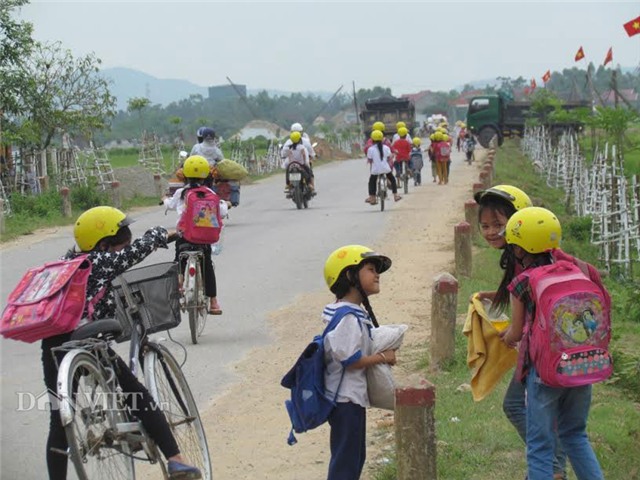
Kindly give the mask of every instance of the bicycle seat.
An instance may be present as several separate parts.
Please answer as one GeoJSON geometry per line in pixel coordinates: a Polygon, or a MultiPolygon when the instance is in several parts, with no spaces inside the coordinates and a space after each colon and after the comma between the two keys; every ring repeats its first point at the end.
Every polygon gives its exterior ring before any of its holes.
{"type": "Polygon", "coordinates": [[[122,333],[122,328],[119,321],[114,319],[102,319],[87,324],[80,327],[73,332],[71,336],[71,340],[83,340],[89,338],[96,338],[98,335],[109,336],[113,338],[118,338],[122,333]]]}
{"type": "Polygon", "coordinates": [[[185,243],[180,244],[178,248],[179,253],[181,253],[189,251],[203,251],[204,247],[203,245],[199,245],[193,244],[187,242],[183,242],[185,243]]]}

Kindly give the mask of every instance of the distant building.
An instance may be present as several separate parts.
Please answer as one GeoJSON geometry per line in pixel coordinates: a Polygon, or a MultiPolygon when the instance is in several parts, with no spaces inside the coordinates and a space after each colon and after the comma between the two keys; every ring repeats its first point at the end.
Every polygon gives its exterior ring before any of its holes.
{"type": "Polygon", "coordinates": [[[261,120],[253,120],[243,127],[234,137],[239,138],[242,140],[246,140],[260,136],[270,139],[276,139],[289,132],[285,129],[284,129],[277,125],[267,121],[261,120]]]}
{"type": "MultiPolygon", "coordinates": [[[[238,94],[232,85],[221,85],[219,86],[212,86],[208,88],[208,98],[211,100],[217,100],[230,98],[234,98],[238,96],[238,94]]],[[[242,96],[246,97],[247,93],[246,85],[241,85],[235,84],[235,86],[242,96]]]]}

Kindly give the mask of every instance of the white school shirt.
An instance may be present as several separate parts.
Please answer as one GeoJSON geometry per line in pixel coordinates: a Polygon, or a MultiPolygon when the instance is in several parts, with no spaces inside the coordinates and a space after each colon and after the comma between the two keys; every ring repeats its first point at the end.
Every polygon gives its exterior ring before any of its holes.
{"type": "Polygon", "coordinates": [[[334,330],[328,333],[324,338],[325,380],[325,396],[332,400],[340,384],[336,401],[341,403],[350,402],[366,408],[370,406],[367,390],[366,368],[361,368],[348,370],[344,369],[344,365],[350,365],[362,357],[371,355],[373,350],[369,326],[373,325],[368,315],[359,305],[347,302],[342,301],[335,303],[329,304],[323,309],[322,317],[326,328],[337,308],[344,306],[349,306],[357,309],[358,313],[345,315],[334,330]],[[342,376],[342,383],[339,382],[342,376]]]}
{"type": "Polygon", "coordinates": [[[287,148],[283,147],[282,152],[282,156],[284,159],[283,165],[286,169],[291,161],[297,162],[308,167],[310,166],[309,159],[309,155],[306,149],[300,142],[297,147],[298,148],[292,149],[293,144],[290,144],[287,148]]]}
{"type": "MultiPolygon", "coordinates": [[[[181,187],[175,191],[173,196],[170,198],[164,198],[163,202],[166,209],[177,210],[178,218],[175,225],[177,225],[182,215],[185,210],[185,203],[182,197],[182,193],[186,187],[181,187]]],[[[223,218],[227,215],[228,211],[228,206],[225,200],[220,199],[219,207],[220,211],[220,217],[223,218]]]]}
{"type": "Polygon", "coordinates": [[[387,145],[383,145],[383,158],[380,157],[380,152],[376,143],[374,143],[367,151],[367,157],[371,162],[371,175],[385,174],[391,172],[391,168],[389,165],[388,160],[391,155],[391,149],[387,145]]]}
{"type": "Polygon", "coordinates": [[[213,166],[223,159],[223,154],[219,147],[216,145],[214,140],[207,139],[201,143],[197,143],[193,146],[189,156],[196,155],[200,155],[207,159],[210,166],[213,166]]]}
{"type": "MultiPolygon", "coordinates": [[[[312,144],[307,134],[305,132],[300,140],[307,151],[311,160],[313,160],[316,156],[316,154],[312,144]]],[[[288,151],[288,147],[294,143],[290,140],[292,139],[287,139],[283,146],[281,150],[281,158],[286,158],[286,152],[288,151]]]]}
{"type": "MultiPolygon", "coordinates": [[[[399,134],[397,133],[395,133],[392,138],[392,143],[401,138],[399,134]]],[[[410,135],[408,133],[405,138],[410,142],[408,143],[412,143],[412,139],[410,135]]]]}

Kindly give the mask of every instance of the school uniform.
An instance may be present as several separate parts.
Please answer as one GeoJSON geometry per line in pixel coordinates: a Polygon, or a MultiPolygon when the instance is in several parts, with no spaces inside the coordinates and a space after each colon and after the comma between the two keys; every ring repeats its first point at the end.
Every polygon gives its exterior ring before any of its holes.
{"type": "Polygon", "coordinates": [[[346,315],[331,332],[326,335],[324,340],[325,360],[325,386],[327,398],[336,398],[337,405],[329,416],[331,457],[327,480],[359,480],[366,457],[366,408],[370,406],[367,389],[366,369],[362,368],[346,370],[348,366],[356,362],[362,357],[371,355],[373,351],[371,333],[372,323],[367,313],[358,305],[341,301],[326,306],[322,315],[323,320],[327,325],[338,307],[349,306],[357,309],[357,313],[346,315]]]}

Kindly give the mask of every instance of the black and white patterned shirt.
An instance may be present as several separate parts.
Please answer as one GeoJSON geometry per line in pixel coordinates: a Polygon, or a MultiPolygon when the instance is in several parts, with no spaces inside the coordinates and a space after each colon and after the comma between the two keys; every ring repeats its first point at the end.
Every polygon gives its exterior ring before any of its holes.
{"type": "MultiPolygon", "coordinates": [[[[95,306],[92,320],[114,318],[116,306],[112,285],[112,281],[118,276],[133,266],[139,263],[159,247],[167,248],[167,230],[162,227],[154,227],[146,232],[143,236],[134,240],[130,245],[117,252],[93,251],[89,253],[88,259],[92,264],[92,268],[87,285],[87,295],[83,318],[88,318],[88,306],[91,300],[106,287],[106,289],[102,297],[95,306]]],[[[71,259],[81,254],[71,251],[65,255],[64,259],[71,259]]]]}

